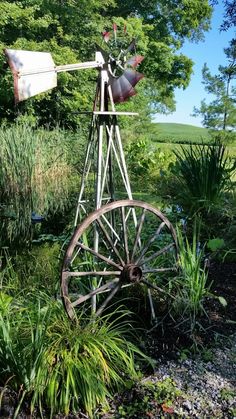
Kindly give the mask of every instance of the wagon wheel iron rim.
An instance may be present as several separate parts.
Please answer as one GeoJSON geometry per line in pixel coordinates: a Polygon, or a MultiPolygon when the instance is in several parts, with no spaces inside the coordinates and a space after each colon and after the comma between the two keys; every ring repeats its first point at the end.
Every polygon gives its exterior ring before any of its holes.
{"type": "Polygon", "coordinates": [[[76,308],[80,307],[86,310],[90,307],[91,298],[96,298],[96,307],[95,316],[99,316],[119,291],[135,284],[144,284],[151,290],[162,291],[160,278],[164,275],[177,272],[177,240],[175,231],[171,223],[159,210],[145,202],[132,200],[122,200],[110,203],[93,212],[77,227],[66,251],[61,273],[61,294],[63,303],[68,316],[72,321],[76,316],[76,308]],[[99,245],[96,251],[93,247],[95,233],[99,235],[99,245]]]}

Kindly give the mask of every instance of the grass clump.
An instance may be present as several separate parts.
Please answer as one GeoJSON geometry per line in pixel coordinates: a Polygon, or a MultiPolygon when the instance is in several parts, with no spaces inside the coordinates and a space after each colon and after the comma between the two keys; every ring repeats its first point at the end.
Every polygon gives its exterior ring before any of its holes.
{"type": "Polygon", "coordinates": [[[171,310],[173,315],[177,322],[183,325],[186,333],[192,336],[201,316],[206,314],[204,306],[204,302],[207,295],[209,295],[210,286],[207,281],[208,275],[205,266],[203,266],[204,247],[200,248],[198,229],[195,221],[192,240],[191,243],[188,238],[184,236],[180,229],[177,229],[178,248],[179,250],[178,261],[180,273],[173,285],[175,289],[175,297],[172,304],[171,310]]]}
{"type": "Polygon", "coordinates": [[[53,300],[41,292],[37,297],[31,293],[23,298],[21,294],[14,298],[3,291],[0,295],[0,385],[9,387],[15,390],[18,395],[15,417],[16,417],[24,401],[28,400],[31,414],[36,407],[42,412],[45,408],[51,418],[57,412],[67,415],[71,412],[75,413],[81,410],[87,413],[92,419],[95,409],[99,406],[108,406],[107,398],[111,395],[111,390],[117,390],[123,388],[127,379],[133,380],[139,376],[135,369],[134,358],[135,354],[142,355],[135,345],[126,339],[127,322],[125,318],[125,313],[116,313],[116,321],[109,316],[89,322],[85,319],[79,317],[75,323],[71,323],[67,318],[61,303],[53,300]]]}
{"type": "Polygon", "coordinates": [[[60,256],[61,252],[61,246],[58,242],[45,243],[40,246],[38,245],[32,246],[30,250],[27,248],[11,256],[8,248],[3,248],[0,252],[0,263],[1,267],[0,272],[0,289],[3,288],[13,296],[27,289],[27,293],[31,292],[44,291],[51,295],[55,295],[59,294],[59,283],[58,279],[60,271],[60,264],[61,260],[60,256]]]}
{"type": "Polygon", "coordinates": [[[209,210],[212,206],[217,204],[222,197],[223,193],[229,189],[231,185],[231,178],[235,170],[235,163],[231,164],[226,154],[226,149],[224,145],[220,144],[213,145],[191,146],[187,148],[182,147],[180,152],[175,151],[177,162],[174,171],[181,185],[181,191],[178,196],[183,207],[193,212],[201,210],[209,210]]]}

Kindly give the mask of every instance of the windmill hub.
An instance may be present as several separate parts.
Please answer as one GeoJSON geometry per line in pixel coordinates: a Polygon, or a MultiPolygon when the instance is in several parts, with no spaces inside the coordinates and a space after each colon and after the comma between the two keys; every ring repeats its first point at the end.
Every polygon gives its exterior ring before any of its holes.
{"type": "Polygon", "coordinates": [[[121,275],[121,281],[127,283],[137,283],[141,281],[142,277],[142,271],[140,267],[134,264],[128,264],[124,266],[121,275]]]}

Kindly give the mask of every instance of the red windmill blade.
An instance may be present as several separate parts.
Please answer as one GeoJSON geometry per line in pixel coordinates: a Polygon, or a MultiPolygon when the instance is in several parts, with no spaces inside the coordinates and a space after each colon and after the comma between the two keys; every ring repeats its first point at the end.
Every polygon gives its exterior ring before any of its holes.
{"type": "Polygon", "coordinates": [[[107,44],[109,42],[110,36],[111,35],[109,31],[103,31],[102,34],[104,40],[107,44]]]}
{"type": "Polygon", "coordinates": [[[115,42],[117,41],[117,27],[116,23],[113,23],[113,30],[115,42]]]}
{"type": "Polygon", "coordinates": [[[134,56],[130,58],[126,61],[126,65],[134,67],[136,67],[143,61],[144,57],[140,55],[135,55],[137,56],[134,56]]]}
{"type": "Polygon", "coordinates": [[[113,99],[115,103],[118,103],[126,101],[129,97],[134,96],[136,93],[134,87],[138,82],[140,80],[144,77],[143,74],[131,69],[126,69],[123,74],[119,77],[110,76],[110,83],[112,91],[113,99]]]}
{"type": "Polygon", "coordinates": [[[131,69],[126,69],[123,74],[123,75],[130,83],[133,87],[145,76],[143,74],[131,69]]]}

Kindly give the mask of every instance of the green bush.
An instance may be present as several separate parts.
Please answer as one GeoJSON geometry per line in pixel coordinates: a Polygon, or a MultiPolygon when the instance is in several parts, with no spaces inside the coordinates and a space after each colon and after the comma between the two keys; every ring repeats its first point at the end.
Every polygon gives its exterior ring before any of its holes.
{"type": "Polygon", "coordinates": [[[126,148],[126,156],[128,168],[131,179],[133,182],[134,190],[141,192],[141,191],[146,192],[148,191],[156,193],[156,185],[158,185],[158,191],[160,194],[160,183],[162,183],[163,177],[169,174],[169,165],[175,160],[175,156],[170,150],[166,149],[164,150],[160,147],[153,146],[150,142],[141,139],[138,141],[129,142],[126,148]]]}
{"type": "Polygon", "coordinates": [[[134,418],[159,417],[164,417],[164,411],[172,415],[174,412],[173,404],[178,397],[181,396],[181,391],[177,387],[174,381],[170,378],[166,378],[161,381],[154,382],[149,380],[140,383],[130,390],[128,395],[128,399],[126,403],[118,407],[118,411],[115,415],[115,418],[119,419],[124,418],[130,419],[134,418]]]}

